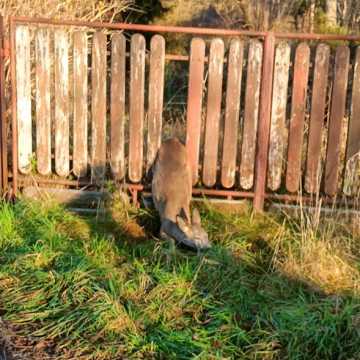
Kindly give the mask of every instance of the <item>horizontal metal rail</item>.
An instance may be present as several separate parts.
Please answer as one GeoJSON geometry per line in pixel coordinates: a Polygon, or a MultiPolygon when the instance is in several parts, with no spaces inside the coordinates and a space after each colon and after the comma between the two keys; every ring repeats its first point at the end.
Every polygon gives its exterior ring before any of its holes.
{"type": "MultiPolygon", "coordinates": [[[[263,31],[241,30],[210,28],[172,26],[162,25],[150,25],[123,23],[96,22],[76,20],[59,20],[36,17],[10,17],[10,22],[18,23],[54,25],[61,26],[70,26],[98,28],[117,30],[123,30],[149,32],[166,33],[177,33],[197,35],[224,36],[240,36],[261,37],[265,37],[268,32],[263,31]]],[[[273,32],[274,37],[280,39],[307,40],[329,40],[352,41],[360,41],[360,35],[319,34],[313,33],[283,33],[273,32]]]]}

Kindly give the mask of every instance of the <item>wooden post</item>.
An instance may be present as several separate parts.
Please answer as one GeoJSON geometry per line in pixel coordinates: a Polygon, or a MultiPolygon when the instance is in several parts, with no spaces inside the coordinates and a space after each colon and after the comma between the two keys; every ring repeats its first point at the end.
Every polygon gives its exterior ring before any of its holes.
{"type": "Polygon", "coordinates": [[[262,71],[260,98],[259,121],[257,141],[257,150],[255,166],[255,191],[253,204],[255,211],[262,211],[264,206],[268,155],[271,114],[272,93],[273,79],[274,58],[275,50],[275,38],[274,33],[270,32],[266,34],[264,41],[264,45],[262,71]]]}

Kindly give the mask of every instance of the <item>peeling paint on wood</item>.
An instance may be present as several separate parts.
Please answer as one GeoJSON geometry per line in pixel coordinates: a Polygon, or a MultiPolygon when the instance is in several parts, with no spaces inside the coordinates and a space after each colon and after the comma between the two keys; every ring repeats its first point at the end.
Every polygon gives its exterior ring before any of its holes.
{"type": "Polygon", "coordinates": [[[51,65],[50,60],[50,35],[48,29],[38,29],[35,35],[35,49],[36,71],[36,147],[37,169],[41,175],[48,175],[51,171],[51,108],[50,79],[50,69],[51,65]]]}
{"type": "Polygon", "coordinates": [[[110,96],[111,126],[111,160],[110,160],[112,172],[116,179],[123,179],[125,175],[125,164],[124,141],[125,109],[125,83],[126,47],[126,40],[124,34],[113,34],[112,39],[111,68],[111,92],[110,96]]]}
{"type": "Polygon", "coordinates": [[[165,48],[165,41],[163,37],[159,35],[156,35],[152,37],[150,45],[150,64],[149,87],[149,94],[148,117],[147,115],[148,123],[147,156],[147,171],[150,169],[156,156],[157,150],[159,149],[161,142],[162,118],[164,87],[165,48]]]}
{"type": "Polygon", "coordinates": [[[129,178],[131,182],[141,182],[143,165],[143,152],[144,130],[144,97],[145,75],[145,39],[143,35],[139,34],[134,34],[131,38],[131,50],[130,59],[131,63],[130,68],[130,116],[129,139],[129,178]]]}
{"type": "Polygon", "coordinates": [[[32,134],[31,101],[31,85],[30,62],[30,38],[28,26],[18,26],[15,33],[16,59],[16,75],[17,97],[17,116],[18,138],[18,168],[21,173],[26,174],[30,172],[30,164],[32,153],[32,134]]]}
{"type": "Polygon", "coordinates": [[[192,168],[193,186],[198,182],[198,171],[200,142],[201,124],[202,108],[202,102],[204,75],[205,49],[205,43],[203,39],[199,38],[193,38],[191,42],[189,66],[189,80],[187,106],[187,122],[186,145],[188,156],[192,168]]]}
{"type": "Polygon", "coordinates": [[[286,187],[289,192],[295,192],[299,190],[301,175],[301,165],[305,116],[308,78],[309,69],[310,47],[305,43],[300,43],[296,49],[294,67],[294,73],[292,95],[291,114],[289,134],[289,141],[287,159],[286,187]]]}
{"type": "Polygon", "coordinates": [[[349,124],[346,157],[346,167],[344,181],[344,193],[349,196],[353,195],[357,195],[360,190],[360,47],[357,46],[354,67],[354,74],[352,88],[351,110],[349,124]]]}
{"type": "Polygon", "coordinates": [[[221,111],[222,89],[224,52],[224,44],[222,39],[218,38],[211,40],[209,60],[209,72],[206,121],[205,136],[205,143],[203,167],[203,183],[208,187],[214,186],[216,182],[218,153],[219,137],[219,132],[221,111]]]}
{"type": "Polygon", "coordinates": [[[238,39],[232,39],[229,50],[228,61],[227,79],[226,100],[224,134],[222,158],[221,179],[222,185],[226,188],[231,188],[235,184],[236,160],[238,145],[238,136],[240,105],[240,100],[242,77],[243,53],[244,43],[238,39]]]}
{"type": "Polygon", "coordinates": [[[290,56],[290,46],[285,42],[281,42],[276,48],[274,68],[273,97],[272,101],[271,124],[269,145],[268,170],[268,186],[273,192],[280,188],[283,172],[283,165],[285,162],[285,151],[287,140],[288,130],[286,124],[286,112],[289,74],[290,56]]]}
{"type": "Polygon", "coordinates": [[[317,48],[316,52],[314,72],[310,121],[309,138],[308,144],[307,159],[305,185],[305,190],[309,193],[313,193],[318,191],[321,183],[321,152],[323,128],[325,113],[329,62],[330,49],[328,45],[320,44],[317,48]]]}
{"type": "Polygon", "coordinates": [[[249,47],[248,61],[246,86],[245,105],[244,120],[240,169],[240,184],[242,188],[248,190],[253,187],[254,179],[255,158],[256,146],[256,137],[258,121],[259,107],[259,99],[262,63],[263,45],[257,40],[251,40],[249,47]]]}
{"type": "Polygon", "coordinates": [[[74,91],[74,132],[73,163],[73,169],[75,176],[82,177],[87,174],[88,158],[88,45],[86,32],[79,32],[74,33],[73,39],[74,43],[73,56],[74,54],[74,77],[73,81],[74,91]]]}
{"type": "Polygon", "coordinates": [[[91,148],[92,152],[91,171],[92,180],[96,182],[102,181],[104,179],[106,170],[106,77],[106,35],[100,32],[94,33],[92,51],[92,129],[92,137],[91,148]]]}
{"type": "Polygon", "coordinates": [[[55,63],[55,92],[54,96],[55,102],[55,169],[57,174],[64,177],[69,174],[69,77],[68,54],[69,45],[67,32],[63,30],[55,30],[54,35],[55,63]]]}
{"type": "Polygon", "coordinates": [[[335,74],[332,95],[330,117],[329,132],[327,149],[325,171],[325,193],[330,196],[332,196],[336,194],[338,186],[340,155],[340,147],[342,124],[344,120],[346,100],[346,94],[348,79],[349,60],[350,52],[348,46],[339,46],[336,51],[335,64],[335,74]]]}

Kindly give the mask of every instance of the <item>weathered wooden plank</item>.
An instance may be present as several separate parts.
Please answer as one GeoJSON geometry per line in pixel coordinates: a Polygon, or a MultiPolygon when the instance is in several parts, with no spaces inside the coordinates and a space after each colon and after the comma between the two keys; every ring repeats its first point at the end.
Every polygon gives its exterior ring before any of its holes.
{"type": "Polygon", "coordinates": [[[325,115],[325,111],[329,63],[330,49],[328,45],[320,44],[317,48],[316,52],[314,72],[312,92],[312,97],[309,134],[306,171],[305,186],[305,190],[310,193],[313,193],[319,190],[321,173],[320,172],[322,137],[323,127],[325,115]]]}
{"type": "Polygon", "coordinates": [[[112,172],[117,179],[122,179],[125,175],[125,164],[124,141],[125,108],[125,79],[126,75],[125,71],[126,59],[126,40],[124,34],[114,34],[112,37],[111,71],[111,92],[110,96],[111,126],[111,166],[112,172]]]}
{"type": "Polygon", "coordinates": [[[302,43],[297,46],[295,55],[293,85],[292,94],[291,114],[289,134],[289,140],[287,162],[286,183],[286,187],[289,192],[296,192],[299,188],[301,176],[301,164],[305,115],[306,107],[306,101],[309,66],[310,48],[306,43],[302,43]]]}
{"type": "Polygon", "coordinates": [[[336,51],[335,64],[335,74],[333,86],[331,105],[329,129],[325,170],[325,193],[330,196],[335,195],[337,191],[339,170],[340,154],[341,128],[344,120],[346,100],[346,93],[348,80],[349,58],[350,52],[348,46],[339,46],[336,51]]]}
{"type": "Polygon", "coordinates": [[[354,67],[354,75],[352,89],[351,115],[349,123],[349,127],[347,147],[347,153],[346,158],[348,160],[356,154],[360,152],[360,45],[356,50],[356,55],[354,67]]]}
{"type": "Polygon", "coordinates": [[[36,146],[37,168],[39,173],[43,175],[48,175],[51,171],[51,113],[50,72],[51,68],[50,57],[50,38],[49,29],[38,29],[35,35],[35,48],[36,70],[36,146]]]}
{"type": "Polygon", "coordinates": [[[165,51],[165,41],[163,37],[159,35],[156,35],[152,37],[150,45],[150,64],[149,87],[148,119],[147,157],[147,171],[150,169],[156,156],[157,151],[160,146],[161,142],[162,116],[164,85],[165,51]]]}
{"type": "Polygon", "coordinates": [[[92,119],[92,139],[91,148],[92,152],[91,171],[92,179],[96,182],[103,180],[106,169],[106,35],[100,32],[94,33],[92,48],[92,119]]]}
{"type": "Polygon", "coordinates": [[[67,176],[69,173],[69,75],[68,56],[69,44],[67,32],[63,30],[55,30],[54,35],[55,63],[55,88],[54,92],[55,106],[55,171],[60,176],[67,176]]]}
{"type": "Polygon", "coordinates": [[[286,124],[286,111],[288,88],[290,57],[290,47],[288,43],[282,42],[277,46],[275,54],[273,91],[272,98],[271,124],[269,146],[268,171],[268,179],[267,186],[273,191],[278,190],[281,184],[284,160],[285,156],[285,150],[287,139],[288,130],[286,124]]]}
{"type": "Polygon", "coordinates": [[[263,48],[261,43],[257,40],[251,40],[249,45],[248,62],[247,75],[244,116],[243,136],[240,168],[240,184],[242,188],[247,190],[252,188],[254,181],[255,153],[256,149],[256,137],[258,120],[259,106],[260,82],[261,76],[262,56],[263,48]]]}
{"type": "Polygon", "coordinates": [[[349,196],[358,194],[360,182],[359,176],[360,172],[360,47],[357,47],[356,51],[354,67],[354,72],[352,88],[351,113],[349,122],[346,157],[346,168],[344,182],[344,193],[349,196]]]}
{"type": "Polygon", "coordinates": [[[17,116],[18,138],[18,167],[20,172],[25,174],[29,173],[31,169],[30,167],[32,152],[32,134],[31,101],[31,85],[30,62],[30,38],[28,26],[17,26],[15,33],[16,50],[15,54],[16,60],[16,76],[17,98],[17,116]]]}
{"type": "Polygon", "coordinates": [[[202,99],[203,91],[204,73],[205,51],[205,41],[199,38],[193,38],[191,44],[189,66],[189,79],[187,105],[187,122],[186,145],[188,156],[192,170],[193,184],[195,185],[198,180],[198,168],[199,160],[200,140],[202,109],[202,99]]]}
{"type": "Polygon", "coordinates": [[[219,137],[219,132],[221,111],[222,89],[223,72],[224,50],[224,44],[222,39],[216,38],[211,41],[209,59],[208,89],[207,104],[206,126],[205,131],[205,142],[203,166],[203,182],[205,186],[211,187],[215,185],[216,181],[219,137]]]}
{"type": "Polygon", "coordinates": [[[144,117],[144,94],[145,72],[145,39],[143,35],[139,34],[134,34],[131,38],[131,52],[130,56],[131,60],[130,73],[130,121],[129,132],[130,136],[129,143],[129,178],[131,182],[138,182],[142,179],[143,159],[143,141],[144,133],[143,129],[144,117]]]}
{"type": "Polygon", "coordinates": [[[87,172],[88,158],[88,77],[88,45],[86,32],[81,32],[79,31],[74,33],[73,42],[74,42],[73,55],[73,59],[74,69],[73,73],[74,105],[73,150],[73,170],[75,175],[79,177],[85,176],[87,172]]]}
{"type": "Polygon", "coordinates": [[[242,77],[243,53],[244,43],[238,39],[233,39],[230,44],[228,59],[227,84],[226,95],[225,123],[224,128],[224,134],[222,158],[221,179],[222,185],[226,188],[231,188],[235,184],[236,162],[236,158],[238,146],[238,136],[240,105],[240,100],[242,77]]]}

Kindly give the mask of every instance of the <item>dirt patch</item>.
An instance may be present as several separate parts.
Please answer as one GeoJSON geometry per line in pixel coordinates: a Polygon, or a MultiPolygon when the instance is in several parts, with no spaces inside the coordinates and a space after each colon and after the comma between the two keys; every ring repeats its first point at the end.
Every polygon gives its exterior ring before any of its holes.
{"type": "Polygon", "coordinates": [[[4,321],[0,319],[0,360],[47,360],[56,358],[55,349],[55,343],[51,341],[38,341],[30,336],[26,336],[18,335],[16,326],[4,321]]]}

